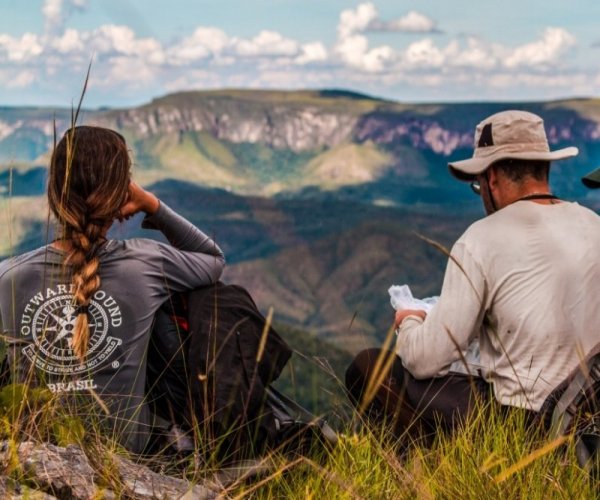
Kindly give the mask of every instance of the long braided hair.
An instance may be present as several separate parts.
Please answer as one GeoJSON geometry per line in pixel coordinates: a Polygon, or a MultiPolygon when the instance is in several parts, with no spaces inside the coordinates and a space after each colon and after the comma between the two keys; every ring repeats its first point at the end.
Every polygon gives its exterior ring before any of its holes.
{"type": "Polygon", "coordinates": [[[70,244],[64,261],[65,269],[70,272],[74,291],[74,304],[77,316],[73,334],[71,347],[80,360],[84,361],[88,350],[89,330],[87,310],[91,299],[100,286],[98,249],[105,241],[105,233],[119,213],[119,209],[126,201],[130,177],[130,160],[125,140],[121,135],[111,129],[89,126],[79,126],[69,129],[54,149],[50,163],[48,187],[49,205],[60,226],[62,240],[70,244]]]}

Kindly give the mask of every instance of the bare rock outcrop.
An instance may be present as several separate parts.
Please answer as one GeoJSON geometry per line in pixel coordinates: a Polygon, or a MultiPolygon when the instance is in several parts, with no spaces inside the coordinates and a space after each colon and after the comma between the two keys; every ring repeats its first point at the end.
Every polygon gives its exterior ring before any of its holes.
{"type": "Polygon", "coordinates": [[[73,445],[61,447],[50,444],[27,441],[14,445],[4,440],[0,445],[0,460],[5,471],[12,468],[12,476],[20,479],[14,480],[0,475],[0,497],[12,499],[28,498],[41,499],[70,499],[113,498],[124,497],[134,499],[193,499],[198,500],[218,498],[219,494],[213,484],[212,488],[157,473],[145,466],[119,456],[114,456],[112,469],[117,476],[114,481],[120,485],[119,494],[98,485],[99,478],[82,449],[73,445]]]}

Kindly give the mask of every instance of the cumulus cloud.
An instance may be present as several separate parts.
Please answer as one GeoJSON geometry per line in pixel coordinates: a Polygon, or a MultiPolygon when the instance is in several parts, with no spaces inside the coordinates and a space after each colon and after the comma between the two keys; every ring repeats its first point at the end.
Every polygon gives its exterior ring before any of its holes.
{"type": "Polygon", "coordinates": [[[421,13],[415,11],[411,11],[399,18],[392,20],[384,20],[380,18],[374,3],[369,2],[361,4],[354,9],[348,9],[341,12],[338,27],[338,35],[340,40],[358,33],[375,31],[394,32],[417,33],[430,33],[439,31],[435,21],[421,13]]]}
{"type": "Polygon", "coordinates": [[[373,3],[363,3],[355,9],[348,9],[341,12],[338,27],[338,36],[340,39],[344,39],[356,33],[364,32],[370,24],[378,18],[378,13],[373,3]]]}
{"type": "Polygon", "coordinates": [[[424,39],[413,43],[408,46],[403,55],[403,61],[410,66],[415,67],[439,68],[446,63],[448,50],[438,48],[431,39],[424,39]]]}
{"type": "Polygon", "coordinates": [[[324,45],[320,42],[314,42],[302,45],[299,53],[293,61],[298,65],[304,65],[312,63],[325,62],[328,58],[328,52],[324,45]]]}
{"type": "Polygon", "coordinates": [[[31,61],[43,52],[43,46],[38,36],[30,33],[26,33],[19,38],[13,37],[9,35],[0,34],[0,61],[25,62],[31,61]]]}
{"type": "Polygon", "coordinates": [[[42,8],[42,13],[44,17],[44,21],[45,31],[48,36],[62,32],[67,19],[76,10],[85,10],[88,4],[88,0],[44,0],[42,8]]]}
{"type": "Polygon", "coordinates": [[[232,45],[234,53],[243,57],[251,57],[264,56],[268,57],[279,56],[285,56],[290,57],[298,55],[299,49],[299,44],[294,40],[287,38],[276,32],[264,30],[253,38],[248,40],[244,39],[236,39],[232,40],[232,45]]]}
{"type": "Polygon", "coordinates": [[[126,26],[108,25],[104,25],[93,32],[85,34],[86,46],[92,49],[95,53],[109,55],[117,54],[120,55],[133,56],[152,65],[160,65],[165,61],[165,57],[161,43],[152,38],[137,38],[132,29],[126,26]]]}
{"type": "Polygon", "coordinates": [[[348,9],[341,12],[337,29],[338,39],[333,51],[343,63],[363,71],[370,72],[382,71],[389,62],[393,56],[393,48],[386,46],[370,49],[367,37],[362,34],[372,22],[378,18],[378,13],[373,3],[362,3],[355,9],[348,9]]]}
{"type": "Polygon", "coordinates": [[[226,33],[218,28],[208,27],[198,27],[191,36],[187,37],[170,47],[167,51],[171,63],[177,65],[183,65],[208,58],[217,56],[223,52],[230,44],[230,40],[226,33]]]}
{"type": "Polygon", "coordinates": [[[519,47],[506,59],[505,63],[507,67],[511,68],[520,66],[535,65],[544,65],[554,63],[560,59],[566,52],[576,44],[576,38],[563,28],[548,27],[544,32],[541,40],[536,41],[519,47]]]}
{"type": "Polygon", "coordinates": [[[345,37],[339,40],[335,48],[336,53],[344,63],[355,68],[371,73],[383,71],[392,64],[396,56],[395,51],[390,47],[385,45],[370,49],[368,39],[363,35],[354,35],[345,37]]]}
{"type": "Polygon", "coordinates": [[[428,17],[416,11],[411,11],[404,16],[394,20],[388,21],[377,19],[372,20],[367,27],[367,31],[401,32],[412,33],[430,33],[439,32],[435,21],[428,17]]]}
{"type": "Polygon", "coordinates": [[[67,29],[62,36],[55,38],[49,44],[60,53],[65,54],[84,51],[84,41],[78,31],[73,29],[67,29]]]}
{"type": "Polygon", "coordinates": [[[320,62],[326,60],[328,56],[327,48],[320,42],[311,42],[302,44],[295,40],[285,37],[280,33],[268,30],[261,31],[255,36],[251,38],[230,37],[222,30],[212,27],[198,27],[192,35],[181,40],[166,49],[169,64],[180,66],[196,63],[203,62],[217,66],[226,66],[251,60],[261,60],[274,61],[274,65],[288,64],[305,65],[320,62]]]}
{"type": "Polygon", "coordinates": [[[153,37],[141,37],[129,26],[107,24],[91,30],[78,30],[65,26],[68,16],[76,9],[85,9],[89,0],[45,0],[42,7],[47,30],[40,34],[27,33],[19,36],[0,34],[1,83],[7,88],[25,88],[43,85],[59,87],[69,81],[80,81],[93,55],[92,86],[101,89],[119,89],[120,93],[130,90],[132,94],[169,91],[198,87],[243,86],[255,85],[295,87],[323,85],[353,87],[380,94],[400,86],[436,90],[476,88],[494,89],[500,92],[513,86],[559,88],[585,89],[585,82],[597,89],[596,72],[588,76],[583,72],[565,71],[572,63],[566,56],[578,45],[575,37],[563,28],[546,28],[537,39],[518,46],[511,46],[471,36],[458,36],[446,40],[430,35],[438,31],[436,22],[415,10],[392,20],[382,19],[373,2],[365,2],[340,12],[335,43],[329,46],[318,40],[310,41],[294,39],[274,30],[262,30],[249,37],[236,36],[217,27],[203,26],[166,43],[153,37]],[[387,44],[371,44],[370,33],[386,31],[422,34],[417,37],[387,37],[387,44]]]}
{"type": "MultiPolygon", "coordinates": [[[[368,1],[353,9],[347,9],[341,12],[337,29],[338,37],[334,52],[347,65],[369,73],[375,73],[384,71],[393,67],[399,59],[398,53],[391,46],[386,45],[370,48],[366,33],[376,31],[424,33],[437,31],[435,22],[426,16],[415,11],[411,11],[403,17],[390,21],[382,20],[374,4],[368,1]]],[[[418,65],[420,59],[431,59],[435,49],[430,41],[424,40],[409,48],[409,53],[405,54],[405,59],[409,64],[418,65]],[[423,50],[429,44],[431,53],[419,55],[419,51],[423,50]]]]}

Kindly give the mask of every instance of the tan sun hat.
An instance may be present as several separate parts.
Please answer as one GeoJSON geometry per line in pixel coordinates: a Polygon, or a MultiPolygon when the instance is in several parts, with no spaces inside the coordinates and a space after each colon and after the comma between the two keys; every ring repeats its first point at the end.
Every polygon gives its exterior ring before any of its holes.
{"type": "Polygon", "coordinates": [[[600,188],[600,167],[584,176],[581,180],[582,180],[583,184],[589,188],[595,189],[600,188]]]}
{"type": "Polygon", "coordinates": [[[469,181],[473,180],[475,176],[483,172],[494,162],[505,159],[537,160],[548,161],[564,159],[576,156],[578,152],[577,147],[569,147],[554,151],[550,151],[544,128],[543,119],[532,113],[516,110],[509,110],[494,114],[479,123],[476,129],[474,142],[475,146],[473,157],[469,159],[449,163],[448,165],[452,174],[460,180],[469,181]]]}

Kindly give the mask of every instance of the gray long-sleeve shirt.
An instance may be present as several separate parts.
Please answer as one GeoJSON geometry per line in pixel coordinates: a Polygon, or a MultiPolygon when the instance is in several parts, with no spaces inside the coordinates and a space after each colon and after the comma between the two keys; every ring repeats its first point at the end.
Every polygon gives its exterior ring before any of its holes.
{"type": "Polygon", "coordinates": [[[61,267],[66,253],[51,246],[46,246],[0,263],[0,325],[9,342],[9,359],[13,372],[22,382],[30,373],[68,401],[76,401],[79,409],[83,400],[95,401],[90,408],[110,416],[98,415],[104,423],[108,422],[114,435],[130,450],[140,452],[146,444],[151,426],[151,416],[144,399],[146,372],[146,357],[152,322],[156,311],[171,293],[214,283],[220,278],[224,265],[224,255],[214,241],[188,221],[162,203],[155,214],[144,219],[143,227],[161,230],[172,245],[146,239],[108,240],[99,251],[101,286],[92,297],[88,314],[90,333],[86,362],[82,364],[71,349],[72,332],[76,319],[70,280],[61,267]],[[97,405],[97,397],[90,397],[92,392],[105,403],[97,405]]]}

